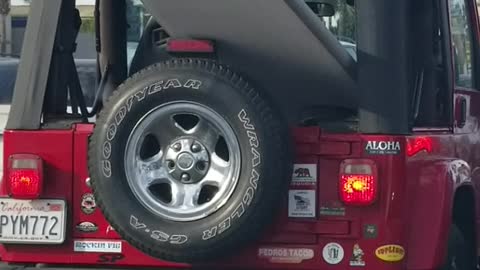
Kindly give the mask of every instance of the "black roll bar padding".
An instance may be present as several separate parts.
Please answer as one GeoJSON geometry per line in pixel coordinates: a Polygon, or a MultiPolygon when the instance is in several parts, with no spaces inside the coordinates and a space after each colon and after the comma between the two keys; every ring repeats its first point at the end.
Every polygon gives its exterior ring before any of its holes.
{"type": "Polygon", "coordinates": [[[358,61],[358,84],[361,92],[359,114],[359,131],[363,133],[390,134],[410,134],[409,126],[410,106],[409,98],[411,90],[409,76],[409,45],[408,24],[409,17],[408,10],[408,1],[362,0],[356,2],[357,11],[358,61]]]}
{"type": "Polygon", "coordinates": [[[78,113],[77,107],[81,108],[80,109],[83,122],[88,123],[88,112],[81,86],[80,80],[78,74],[73,54],[69,57],[69,82],[68,86],[70,91],[70,97],[72,104],[71,103],[72,108],[72,112],[74,115],[78,113]],[[73,106],[74,99],[77,106],[73,106]]]}
{"type": "Polygon", "coordinates": [[[75,28],[78,27],[79,14],[75,7],[75,0],[63,0],[60,14],[60,18],[55,41],[55,44],[53,48],[52,64],[49,76],[45,98],[43,111],[44,115],[44,122],[48,122],[51,115],[55,120],[60,115],[65,115],[67,111],[68,101],[68,89],[70,74],[64,72],[72,71],[69,67],[69,57],[75,52],[77,32],[75,28]]]}
{"type": "MultiPolygon", "coordinates": [[[[444,80],[445,87],[454,87],[454,79],[453,68],[452,70],[453,65],[452,61],[453,57],[451,47],[451,42],[449,33],[450,29],[450,21],[448,20],[449,16],[448,5],[447,1],[438,1],[439,8],[439,12],[441,17],[441,36],[442,50],[442,54],[444,61],[443,65],[445,66],[445,74],[448,76],[445,76],[444,80]]],[[[454,111],[453,103],[453,94],[449,94],[447,98],[450,100],[446,103],[449,105],[446,112],[450,126],[453,126],[454,122],[454,116],[453,109],[454,111]]]]}
{"type": "Polygon", "coordinates": [[[36,0],[31,3],[30,12],[25,33],[20,62],[18,69],[11,107],[6,127],[6,129],[13,130],[35,130],[40,128],[40,124],[44,99],[48,77],[50,70],[54,43],[60,15],[62,0],[36,0]]]}
{"type": "Polygon", "coordinates": [[[100,20],[99,1],[101,0],[95,0],[94,19],[95,17],[95,45],[97,53],[99,53],[101,50],[100,29],[100,20]]]}
{"type": "Polygon", "coordinates": [[[71,106],[73,115],[78,115],[78,108],[80,108],[82,119],[84,123],[88,122],[88,111],[86,106],[85,99],[83,94],[81,85],[73,54],[76,49],[76,40],[78,36],[82,22],[80,14],[78,9],[74,9],[74,15],[72,23],[73,27],[73,37],[71,41],[70,40],[72,49],[70,53],[64,55],[68,62],[68,80],[67,85],[69,90],[71,106]]]}
{"type": "Polygon", "coordinates": [[[100,70],[103,71],[109,66],[110,72],[109,76],[105,79],[105,83],[103,89],[102,103],[105,103],[112,93],[128,76],[127,53],[127,30],[126,7],[126,1],[112,0],[101,0],[99,3],[99,7],[100,51],[99,55],[100,61],[100,70]]]}
{"type": "Polygon", "coordinates": [[[103,72],[103,76],[102,76],[98,87],[96,93],[92,109],[86,116],[91,117],[95,116],[102,106],[102,99],[105,87],[106,82],[109,77],[110,71],[111,71],[110,66],[111,65],[106,65],[103,72]]]}

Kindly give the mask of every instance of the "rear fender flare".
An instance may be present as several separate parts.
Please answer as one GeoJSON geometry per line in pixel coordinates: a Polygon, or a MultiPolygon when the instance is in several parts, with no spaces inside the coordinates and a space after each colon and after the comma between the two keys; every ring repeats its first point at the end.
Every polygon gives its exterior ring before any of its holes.
{"type": "Polygon", "coordinates": [[[473,188],[471,172],[471,168],[465,161],[456,159],[426,160],[412,160],[408,162],[408,182],[407,186],[409,197],[409,202],[405,212],[405,220],[409,221],[407,235],[407,252],[408,256],[407,269],[432,269],[441,265],[445,256],[449,229],[451,223],[454,199],[456,191],[461,187],[469,186],[473,188]]]}

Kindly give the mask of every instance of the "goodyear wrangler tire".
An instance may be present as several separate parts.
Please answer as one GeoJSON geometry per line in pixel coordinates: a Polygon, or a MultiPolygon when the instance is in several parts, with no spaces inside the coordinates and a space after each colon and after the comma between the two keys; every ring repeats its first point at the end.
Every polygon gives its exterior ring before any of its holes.
{"type": "Polygon", "coordinates": [[[285,197],[290,173],[289,135],[286,126],[261,95],[240,77],[226,68],[211,61],[185,59],[154,65],[138,73],[124,83],[112,96],[100,114],[89,145],[89,169],[93,188],[98,204],[106,218],[121,236],[133,246],[150,255],[165,260],[180,262],[198,262],[218,258],[256,239],[272,218],[281,200],[285,197]]]}

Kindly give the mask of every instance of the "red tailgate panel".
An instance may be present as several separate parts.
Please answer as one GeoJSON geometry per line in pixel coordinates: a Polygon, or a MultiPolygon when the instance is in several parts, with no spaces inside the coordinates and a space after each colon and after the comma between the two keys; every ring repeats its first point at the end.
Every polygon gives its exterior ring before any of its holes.
{"type": "MultiPolygon", "coordinates": [[[[397,263],[385,263],[376,258],[375,251],[380,246],[390,244],[402,244],[402,211],[398,202],[388,200],[392,193],[398,198],[403,196],[403,181],[397,181],[393,178],[404,179],[403,154],[395,156],[376,156],[368,157],[375,161],[380,169],[380,196],[377,203],[369,207],[358,208],[346,207],[339,202],[338,193],[338,181],[339,165],[342,160],[348,158],[364,158],[363,148],[367,140],[402,140],[402,138],[384,137],[367,137],[358,135],[322,135],[319,128],[300,128],[295,130],[297,173],[291,177],[306,176],[311,180],[293,182],[288,193],[300,191],[308,195],[311,210],[304,215],[293,218],[291,205],[286,202],[278,208],[282,210],[278,218],[260,241],[224,260],[208,265],[209,269],[315,269],[336,269],[359,268],[351,265],[354,248],[358,245],[362,250],[361,262],[365,262],[365,268],[374,269],[401,269],[404,265],[404,261],[397,263]],[[327,263],[323,249],[327,244],[338,243],[344,250],[343,259],[335,265],[327,263]],[[372,224],[375,228],[375,236],[367,239],[364,228],[372,224]],[[394,175],[389,171],[395,171],[399,174],[394,175]]],[[[121,266],[148,266],[160,268],[189,266],[164,262],[145,255],[121,240],[109,225],[96,205],[90,188],[87,183],[88,175],[87,160],[88,138],[93,129],[93,125],[77,125],[75,130],[53,131],[5,132],[5,156],[15,153],[34,153],[44,158],[46,164],[47,198],[65,199],[68,204],[69,229],[66,244],[59,246],[5,246],[0,252],[3,260],[18,263],[46,263],[95,265],[106,264],[121,266]],[[109,241],[122,244],[121,253],[92,253],[74,252],[74,240],[109,241]]]]}

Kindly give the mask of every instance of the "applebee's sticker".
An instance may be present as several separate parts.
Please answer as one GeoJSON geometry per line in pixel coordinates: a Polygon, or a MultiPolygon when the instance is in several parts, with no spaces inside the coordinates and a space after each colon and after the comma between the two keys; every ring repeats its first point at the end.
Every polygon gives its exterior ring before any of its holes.
{"type": "Polygon", "coordinates": [[[302,248],[258,248],[258,257],[264,259],[268,259],[272,263],[289,263],[296,264],[300,263],[305,260],[309,260],[314,258],[314,252],[312,249],[302,248]]]}

